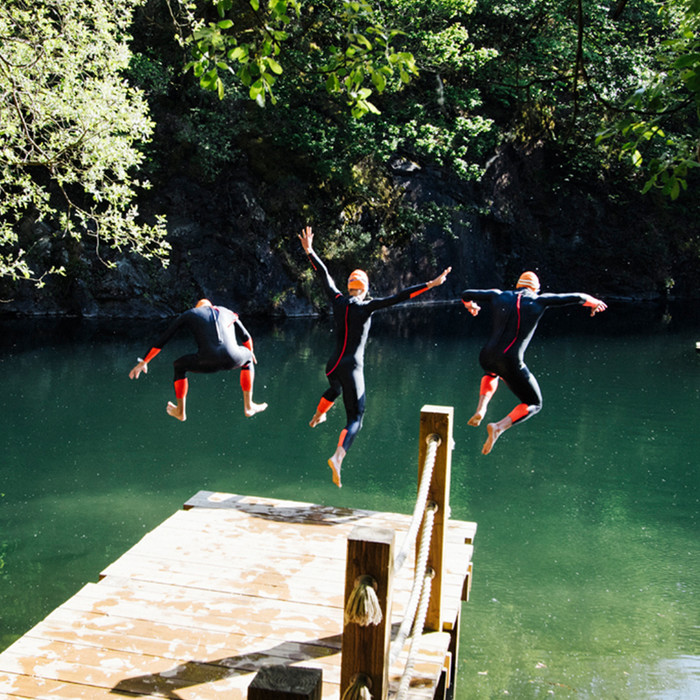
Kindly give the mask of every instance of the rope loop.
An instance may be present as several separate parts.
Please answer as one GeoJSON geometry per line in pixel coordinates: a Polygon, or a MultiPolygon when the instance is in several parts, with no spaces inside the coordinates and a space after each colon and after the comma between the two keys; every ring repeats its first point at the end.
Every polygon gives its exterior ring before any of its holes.
{"type": "Polygon", "coordinates": [[[379,625],[383,618],[376,590],[377,584],[376,580],[370,575],[362,575],[355,580],[353,590],[349,596],[344,615],[344,624],[354,623],[362,626],[379,625]]]}
{"type": "Polygon", "coordinates": [[[372,683],[371,679],[367,674],[361,673],[356,673],[353,677],[349,686],[344,692],[342,696],[342,700],[372,700],[371,689],[372,683]]]}

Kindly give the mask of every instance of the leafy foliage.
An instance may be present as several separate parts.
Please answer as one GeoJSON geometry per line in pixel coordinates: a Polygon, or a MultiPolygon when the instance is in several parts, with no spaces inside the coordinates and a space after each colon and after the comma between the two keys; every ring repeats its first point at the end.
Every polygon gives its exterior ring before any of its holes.
{"type": "Polygon", "coordinates": [[[183,25],[183,42],[191,47],[193,59],[188,65],[204,89],[217,92],[222,99],[227,88],[222,74],[233,74],[248,90],[249,97],[263,107],[268,99],[273,103],[277,101],[275,84],[289,65],[295,73],[323,83],[330,94],[344,94],[355,118],[379,111],[370,99],[374,92],[383,93],[393,82],[407,83],[416,71],[412,54],[394,50],[392,44],[398,32],[387,27],[380,12],[367,0],[336,0],[331,4],[290,0],[210,0],[218,15],[218,21],[209,21],[199,13],[200,5],[187,0],[177,0],[183,25]]]}
{"type": "Polygon", "coordinates": [[[569,146],[579,164],[587,163],[591,177],[614,171],[613,159],[624,158],[627,170],[618,176],[646,180],[645,191],[656,186],[674,199],[686,184],[687,172],[698,164],[697,16],[699,0],[674,0],[661,4],[655,0],[605,2],[546,2],[535,0],[519,2],[482,0],[477,11],[477,37],[499,51],[499,61],[488,63],[478,77],[489,104],[514,116],[509,134],[522,142],[542,140],[569,146]],[[594,143],[601,147],[596,154],[593,150],[594,143]]]}
{"type": "Polygon", "coordinates": [[[133,250],[145,256],[166,254],[164,222],[148,225],[138,223],[138,211],[134,203],[136,188],[148,186],[134,175],[143,158],[136,145],[149,139],[153,130],[145,101],[121,76],[131,57],[125,40],[134,7],[140,0],[125,0],[115,3],[81,0],[69,3],[58,0],[5,0],[0,7],[0,256],[0,276],[41,280],[46,273],[62,271],[60,266],[50,264],[42,270],[31,269],[29,258],[36,259],[43,243],[25,235],[29,223],[43,222],[48,230],[66,241],[80,242],[86,235],[93,238],[99,255],[101,246],[133,250]]]}
{"type": "Polygon", "coordinates": [[[639,86],[624,103],[624,113],[612,126],[598,133],[597,143],[619,136],[625,139],[620,149],[621,157],[628,157],[635,168],[646,166],[648,178],[644,186],[645,193],[655,187],[675,201],[682,189],[687,189],[687,179],[690,169],[700,166],[700,0],[675,0],[659,8],[663,24],[670,34],[657,49],[655,65],[650,67],[638,76],[639,86]]]}

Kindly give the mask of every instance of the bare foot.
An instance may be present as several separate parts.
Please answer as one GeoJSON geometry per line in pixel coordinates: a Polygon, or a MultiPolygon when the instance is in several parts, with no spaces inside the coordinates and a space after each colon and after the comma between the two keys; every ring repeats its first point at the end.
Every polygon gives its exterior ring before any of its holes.
{"type": "Polygon", "coordinates": [[[467,424],[474,427],[478,427],[481,423],[483,419],[484,415],[481,413],[477,412],[468,420],[467,424]]]}
{"type": "Polygon", "coordinates": [[[251,402],[250,406],[244,409],[244,414],[245,412],[246,417],[250,417],[265,410],[269,405],[266,403],[259,404],[251,402]]]}
{"type": "Polygon", "coordinates": [[[506,428],[500,428],[497,423],[490,423],[487,425],[488,437],[482,448],[482,454],[486,455],[490,453],[495,443],[505,429],[506,428]]]}
{"type": "Polygon", "coordinates": [[[325,422],[327,418],[327,413],[322,413],[320,414],[316,413],[313,417],[309,424],[311,428],[315,427],[321,423],[325,422]]]}
{"type": "Polygon", "coordinates": [[[169,415],[179,420],[185,422],[186,418],[185,412],[181,408],[169,401],[166,406],[166,410],[169,415]]]}
{"type": "Polygon", "coordinates": [[[334,484],[339,488],[343,487],[342,486],[340,475],[341,465],[342,459],[336,462],[336,454],[334,456],[328,459],[328,464],[332,471],[332,479],[334,484]]]}

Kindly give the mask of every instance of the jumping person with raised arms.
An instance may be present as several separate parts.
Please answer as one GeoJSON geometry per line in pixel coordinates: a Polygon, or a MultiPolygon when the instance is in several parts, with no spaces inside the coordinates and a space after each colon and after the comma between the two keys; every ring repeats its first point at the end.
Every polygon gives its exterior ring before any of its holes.
{"type": "Polygon", "coordinates": [[[591,308],[591,316],[608,308],[604,302],[585,293],[539,293],[540,285],[537,275],[529,271],[523,273],[518,280],[515,290],[502,291],[498,289],[481,290],[467,289],[462,294],[462,301],[471,315],[476,316],[482,308],[476,302],[489,303],[492,314],[491,335],[479,354],[479,362],[485,373],[481,379],[479,399],[476,411],[467,423],[472,426],[479,426],[485,415],[488,405],[498,386],[499,378],[503,379],[520,402],[515,408],[502,419],[487,426],[488,437],[482,449],[484,455],[489,454],[495,443],[505,430],[535,415],[542,409],[542,395],[537,381],[524,362],[524,354],[533,336],[539,320],[548,308],[578,304],[591,308]]]}
{"type": "Polygon", "coordinates": [[[335,453],[328,459],[334,484],[341,488],[341,465],[362,424],[365,409],[364,354],[373,312],[410,299],[432,288],[443,284],[451,268],[445,269],[438,277],[428,282],[407,288],[391,296],[374,299],[368,298],[369,282],[367,274],[362,270],[355,270],[350,275],[347,283],[348,295],[344,295],[340,292],[325,265],[313,249],[313,231],[308,225],[298,237],[312,265],[332,306],[336,337],[335,348],[326,366],[326,373],[330,386],[323,394],[310,424],[312,428],[325,421],[327,412],[342,393],[346,416],[346,424],[341,432],[335,453]]]}
{"type": "Polygon", "coordinates": [[[166,408],[167,414],[181,421],[186,421],[186,398],[188,391],[187,372],[200,373],[212,373],[241,367],[240,383],[243,394],[245,416],[250,417],[266,409],[267,403],[258,404],[253,401],[254,365],[257,361],[253,349],[253,340],[236,313],[224,307],[213,306],[209,300],[201,299],[195,307],[184,312],[172,323],[151,348],[143,359],[139,358],[138,362],[128,374],[131,379],[138,378],[142,372],[147,373],[149,363],[182,327],[193,334],[198,347],[197,353],[184,355],[174,361],[174,388],[177,403],[168,402],[166,408]],[[241,345],[236,334],[240,334],[241,345]]]}

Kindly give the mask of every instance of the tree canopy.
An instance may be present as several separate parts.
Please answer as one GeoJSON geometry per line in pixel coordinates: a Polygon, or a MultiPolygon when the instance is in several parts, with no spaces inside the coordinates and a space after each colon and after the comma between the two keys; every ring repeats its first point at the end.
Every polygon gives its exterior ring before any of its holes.
{"type": "Polygon", "coordinates": [[[232,74],[248,89],[250,97],[263,107],[268,100],[276,103],[275,84],[286,70],[322,83],[329,93],[345,95],[355,117],[378,112],[370,97],[373,92],[381,93],[392,84],[405,84],[417,73],[412,54],[396,50],[393,43],[400,32],[391,28],[389,17],[382,12],[379,4],[364,0],[334,0],[330,3],[290,0],[210,0],[217,16],[217,21],[209,20],[206,5],[188,0],[176,0],[183,29],[182,41],[191,47],[193,60],[188,64],[204,89],[216,91],[222,98],[225,92],[225,80],[221,75],[232,74]]]}
{"type": "Polygon", "coordinates": [[[389,166],[398,161],[442,169],[457,184],[477,183],[500,145],[507,142],[525,150],[542,144],[557,155],[559,171],[549,174],[553,193],[562,181],[596,182],[610,189],[634,187],[680,199],[697,171],[700,136],[698,117],[700,89],[698,31],[700,0],[516,0],[126,0],[106,5],[95,0],[5,0],[0,15],[0,275],[40,279],[47,270],[65,267],[68,255],[41,257],[49,239],[62,241],[66,252],[92,239],[99,254],[109,261],[105,248],[129,249],[145,255],[167,256],[164,221],[144,222],[134,204],[152,175],[186,162],[188,172],[213,182],[247,149],[255,149],[257,171],[293,171],[319,192],[320,214],[337,222],[337,235],[327,239],[340,256],[347,245],[390,246],[428,220],[450,222],[444,207],[406,205],[389,166]],[[169,140],[147,150],[156,123],[166,123],[169,140]]]}
{"type": "Polygon", "coordinates": [[[133,9],[140,0],[105,3],[95,0],[5,0],[0,7],[0,276],[41,280],[45,273],[60,271],[67,262],[66,255],[57,260],[47,260],[42,251],[50,246],[49,238],[61,238],[67,251],[69,241],[78,242],[91,236],[99,255],[105,256],[105,247],[128,248],[146,256],[165,253],[165,230],[162,220],[148,225],[139,222],[134,200],[137,189],[148,185],[138,178],[138,168],[144,159],[137,145],[150,139],[153,129],[145,99],[122,76],[131,58],[127,42],[133,9]],[[37,222],[43,226],[44,236],[36,237],[37,222]]]}
{"type": "MultiPolygon", "coordinates": [[[[622,137],[621,156],[628,156],[635,167],[644,168],[648,175],[644,191],[657,188],[675,200],[687,185],[687,178],[690,170],[700,165],[700,0],[673,0],[658,7],[659,18],[668,33],[666,38],[656,46],[654,60],[636,75],[637,87],[617,111],[613,125],[600,131],[597,138],[598,144],[609,138],[622,137]]],[[[621,0],[618,4],[620,14],[626,3],[621,0]]]]}

